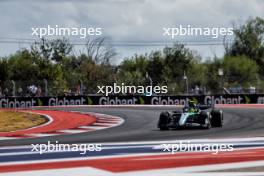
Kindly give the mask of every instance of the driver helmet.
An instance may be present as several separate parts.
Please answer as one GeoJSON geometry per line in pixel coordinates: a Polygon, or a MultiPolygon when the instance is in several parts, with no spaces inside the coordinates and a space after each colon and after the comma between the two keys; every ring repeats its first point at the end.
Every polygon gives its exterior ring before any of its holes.
{"type": "Polygon", "coordinates": [[[191,100],[189,101],[188,102],[188,106],[191,108],[195,108],[196,106],[195,101],[191,100]]]}

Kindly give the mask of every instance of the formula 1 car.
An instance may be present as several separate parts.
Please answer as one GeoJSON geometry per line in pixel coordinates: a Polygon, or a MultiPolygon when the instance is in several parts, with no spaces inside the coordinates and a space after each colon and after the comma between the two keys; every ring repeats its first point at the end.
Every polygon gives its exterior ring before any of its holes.
{"type": "Polygon", "coordinates": [[[190,101],[187,106],[186,106],[181,110],[183,111],[176,111],[168,112],[170,111],[163,112],[161,113],[159,119],[157,127],[161,129],[159,130],[168,130],[172,128],[184,128],[193,127],[205,129],[209,129],[212,127],[222,127],[223,125],[223,114],[222,110],[217,110],[213,107],[215,106],[200,105],[196,105],[194,102],[190,101]]]}

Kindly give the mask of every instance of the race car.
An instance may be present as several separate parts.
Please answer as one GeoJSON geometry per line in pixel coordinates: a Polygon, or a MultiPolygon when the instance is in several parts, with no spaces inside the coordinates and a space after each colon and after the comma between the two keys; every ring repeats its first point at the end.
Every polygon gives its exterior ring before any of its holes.
{"type": "Polygon", "coordinates": [[[212,127],[222,127],[223,125],[223,114],[222,110],[218,110],[213,107],[215,106],[201,105],[196,105],[194,101],[189,101],[187,105],[181,110],[183,111],[176,111],[168,112],[170,111],[163,112],[161,113],[159,118],[158,125],[157,125],[160,130],[168,130],[172,128],[182,128],[195,127],[205,129],[209,129],[212,127]]]}

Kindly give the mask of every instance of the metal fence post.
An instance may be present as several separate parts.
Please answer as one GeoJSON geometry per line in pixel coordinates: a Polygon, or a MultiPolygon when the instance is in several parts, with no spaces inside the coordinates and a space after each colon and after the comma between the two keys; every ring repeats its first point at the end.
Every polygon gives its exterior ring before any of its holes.
{"type": "Polygon", "coordinates": [[[15,81],[11,80],[12,86],[12,96],[15,97],[16,95],[16,86],[15,81]]]}
{"type": "Polygon", "coordinates": [[[43,80],[44,84],[44,96],[48,96],[48,83],[46,79],[43,80]]]}
{"type": "Polygon", "coordinates": [[[83,82],[80,78],[79,82],[80,80],[80,95],[83,95],[83,82]]]}

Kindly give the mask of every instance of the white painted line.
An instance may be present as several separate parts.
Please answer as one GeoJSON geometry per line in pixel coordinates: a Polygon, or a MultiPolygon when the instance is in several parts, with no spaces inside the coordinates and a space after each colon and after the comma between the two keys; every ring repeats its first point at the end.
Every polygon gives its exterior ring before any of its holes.
{"type": "Polygon", "coordinates": [[[29,133],[31,134],[27,134],[27,136],[38,137],[42,137],[51,136],[55,136],[59,134],[57,134],[43,133],[29,133]]]}
{"type": "Polygon", "coordinates": [[[96,122],[90,125],[92,126],[97,125],[101,126],[99,125],[105,125],[107,128],[108,126],[111,127],[111,124],[107,123],[96,122]]]}
{"type": "Polygon", "coordinates": [[[46,170],[30,171],[16,172],[8,173],[4,173],[0,174],[0,176],[29,176],[27,175],[34,176],[45,176],[49,175],[54,176],[74,176],[72,175],[81,176],[88,176],[86,175],[93,176],[114,176],[115,174],[113,173],[97,169],[90,167],[77,167],[73,168],[55,169],[46,170]]]}
{"type": "MultiPolygon", "coordinates": [[[[86,130],[79,130],[75,129],[77,130],[71,129],[73,130],[67,129],[69,130],[57,130],[57,132],[68,133],[74,134],[76,133],[80,133],[89,132],[86,130]]],[[[59,135],[61,135],[60,133],[59,135]]]]}
{"type": "Polygon", "coordinates": [[[210,171],[219,170],[233,169],[244,168],[255,167],[264,166],[264,160],[262,161],[256,161],[238,162],[233,163],[219,164],[204,165],[200,166],[193,166],[177,168],[169,169],[162,169],[159,171],[169,172],[173,170],[173,172],[177,173],[178,172],[183,173],[190,172],[188,173],[195,172],[206,172],[210,171]]]}
{"type": "Polygon", "coordinates": [[[15,139],[19,139],[19,137],[0,137],[0,140],[6,140],[15,139]]]}
{"type": "Polygon", "coordinates": [[[100,126],[90,126],[89,129],[96,130],[102,130],[108,128],[106,127],[102,126],[104,127],[100,126]]]}

